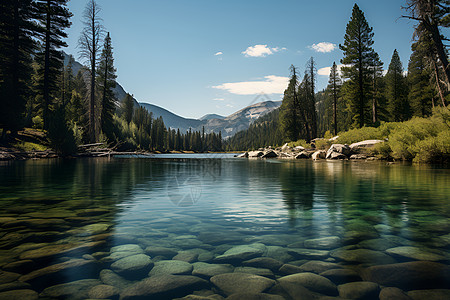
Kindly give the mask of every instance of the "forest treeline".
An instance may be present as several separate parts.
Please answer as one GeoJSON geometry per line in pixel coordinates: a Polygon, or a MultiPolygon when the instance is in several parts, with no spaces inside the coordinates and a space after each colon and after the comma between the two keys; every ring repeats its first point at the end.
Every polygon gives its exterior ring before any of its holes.
{"type": "Polygon", "coordinates": [[[353,129],[368,127],[377,127],[386,122],[403,122],[416,117],[426,118],[431,116],[435,107],[446,107],[449,100],[450,70],[446,43],[448,39],[442,35],[442,29],[450,27],[450,0],[408,0],[404,9],[407,14],[403,17],[411,19],[416,22],[411,56],[405,73],[398,51],[394,50],[386,72],[383,71],[383,63],[374,48],[374,33],[358,5],[354,5],[351,18],[346,27],[343,43],[338,46],[344,53],[339,65],[335,62],[330,69],[329,84],[325,90],[315,93],[316,65],[313,57],[308,61],[302,79],[297,67],[292,65],[289,83],[285,91],[281,107],[251,125],[249,129],[238,133],[227,142],[227,150],[247,150],[272,145],[280,145],[285,142],[301,140],[308,142],[319,137],[334,135],[353,129]]]}
{"type": "Polygon", "coordinates": [[[80,35],[78,44],[79,55],[85,65],[75,75],[73,69],[73,57],[65,66],[62,48],[67,46],[63,39],[67,37],[66,31],[71,25],[72,14],[67,7],[68,0],[1,0],[0,5],[0,141],[7,144],[17,132],[26,127],[31,127],[44,130],[52,148],[62,154],[73,154],[79,144],[103,142],[119,150],[133,150],[138,149],[154,151],[186,150],[197,151],[218,151],[222,149],[222,138],[220,133],[208,133],[197,131],[180,132],[166,127],[162,118],[153,118],[152,113],[136,105],[131,95],[127,94],[125,99],[117,99],[114,90],[116,86],[116,75],[111,34],[103,26],[100,6],[93,0],[87,2],[82,19],[84,27],[80,35]]]}

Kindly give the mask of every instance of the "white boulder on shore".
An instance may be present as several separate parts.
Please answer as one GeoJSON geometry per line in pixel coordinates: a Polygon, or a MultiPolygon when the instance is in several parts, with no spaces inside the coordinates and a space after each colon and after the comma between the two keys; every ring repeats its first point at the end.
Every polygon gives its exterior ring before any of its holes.
{"type": "Polygon", "coordinates": [[[291,159],[310,159],[317,160],[324,159],[331,160],[360,159],[375,160],[376,158],[363,150],[374,147],[377,144],[385,142],[384,140],[366,140],[349,145],[345,144],[332,144],[328,150],[305,149],[304,147],[300,146],[292,148],[286,142],[282,147],[276,148],[273,147],[261,148],[257,151],[249,151],[236,156],[240,158],[268,158],[291,159]]]}

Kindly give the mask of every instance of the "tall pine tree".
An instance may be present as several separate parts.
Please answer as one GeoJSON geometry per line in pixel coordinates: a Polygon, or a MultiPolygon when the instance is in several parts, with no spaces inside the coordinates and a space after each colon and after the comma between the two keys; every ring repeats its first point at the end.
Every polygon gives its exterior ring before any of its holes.
{"type": "Polygon", "coordinates": [[[291,141],[295,141],[298,140],[300,132],[300,123],[299,125],[300,118],[298,108],[298,97],[297,92],[298,80],[296,68],[291,64],[291,75],[290,80],[288,86],[284,92],[284,95],[281,107],[279,116],[280,120],[281,129],[287,139],[291,141]]]}
{"type": "Polygon", "coordinates": [[[407,84],[406,79],[403,74],[403,69],[401,61],[397,51],[395,49],[389,66],[388,72],[386,75],[386,92],[388,104],[388,108],[391,116],[391,120],[396,121],[405,121],[409,119],[410,115],[410,109],[407,96],[408,94],[408,88],[407,84]]]}
{"type": "Polygon", "coordinates": [[[370,107],[369,102],[371,90],[370,77],[373,61],[376,54],[372,47],[373,43],[373,28],[369,26],[364,14],[359,8],[356,3],[353,8],[351,19],[347,25],[346,32],[344,39],[344,44],[339,45],[340,49],[344,52],[344,57],[340,62],[347,66],[341,68],[342,73],[344,78],[348,78],[349,82],[347,88],[345,89],[346,97],[349,101],[349,109],[353,116],[355,126],[362,127],[368,123],[368,117],[370,114],[370,107]]]}
{"type": "Polygon", "coordinates": [[[59,48],[68,46],[62,39],[68,37],[64,30],[71,25],[69,20],[72,15],[66,7],[68,0],[36,0],[37,14],[37,18],[43,30],[42,38],[43,52],[39,54],[41,68],[38,72],[41,76],[37,89],[38,93],[42,95],[43,99],[43,112],[44,128],[49,129],[50,109],[54,99],[59,91],[59,81],[63,68],[63,55],[59,48]]]}
{"type": "Polygon", "coordinates": [[[105,39],[98,70],[98,81],[101,93],[101,129],[108,139],[109,140],[113,140],[113,115],[116,108],[116,103],[117,101],[113,90],[116,86],[116,69],[114,68],[113,49],[109,32],[108,32],[105,39]]]}
{"type": "Polygon", "coordinates": [[[32,0],[2,0],[0,3],[0,102],[0,126],[3,130],[3,136],[6,136],[7,130],[16,131],[23,127],[23,117],[25,110],[25,105],[30,94],[30,83],[32,71],[31,64],[31,58],[35,48],[35,42],[33,37],[38,32],[38,28],[32,20],[35,10],[32,0]]]}
{"type": "Polygon", "coordinates": [[[333,125],[334,135],[337,135],[338,131],[338,122],[337,118],[338,112],[338,103],[340,91],[342,84],[342,80],[341,80],[337,66],[335,62],[333,62],[333,66],[331,68],[328,84],[328,88],[327,89],[331,98],[332,98],[333,108],[333,125]]]}

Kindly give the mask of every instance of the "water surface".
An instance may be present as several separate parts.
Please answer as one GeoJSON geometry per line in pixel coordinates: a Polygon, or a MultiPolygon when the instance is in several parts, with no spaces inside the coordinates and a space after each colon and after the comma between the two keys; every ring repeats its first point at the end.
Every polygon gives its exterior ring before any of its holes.
{"type": "MultiPolygon", "coordinates": [[[[417,289],[441,288],[447,283],[450,242],[450,170],[441,167],[345,161],[293,161],[237,159],[228,154],[192,155],[158,155],[153,158],[115,158],[2,162],[0,166],[0,265],[3,271],[0,276],[0,299],[3,291],[33,297],[39,292],[41,298],[81,299],[90,297],[98,285],[105,284],[116,287],[111,297],[125,296],[127,288],[140,281],[169,273],[189,275],[204,279],[203,284],[183,286],[176,293],[158,294],[162,299],[187,295],[195,291],[200,295],[220,294],[225,297],[228,293],[209,281],[211,276],[202,272],[199,262],[225,266],[223,273],[238,272],[252,273],[274,280],[299,272],[315,273],[330,279],[336,285],[361,280],[377,281],[374,266],[413,262],[414,269],[427,266],[443,268],[435,285],[407,278],[401,282],[378,282],[382,286],[396,286],[406,292],[417,289]],[[173,260],[187,261],[187,271],[174,272],[157,266],[173,260]],[[259,257],[271,257],[285,267],[270,268],[246,261],[259,257]],[[347,269],[355,272],[355,276],[340,277],[326,276],[327,269],[347,269]],[[70,287],[77,285],[76,294],[70,287]],[[122,260],[134,256],[134,261],[122,260]],[[366,269],[371,273],[364,278],[366,269]]],[[[273,287],[264,292],[278,293],[273,287]]],[[[311,287],[313,293],[323,292],[311,287]]]]}

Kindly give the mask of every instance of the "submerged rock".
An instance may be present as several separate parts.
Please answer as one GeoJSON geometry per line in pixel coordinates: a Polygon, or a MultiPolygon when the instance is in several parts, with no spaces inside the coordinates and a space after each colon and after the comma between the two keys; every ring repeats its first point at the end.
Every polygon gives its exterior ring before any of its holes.
{"type": "Polygon", "coordinates": [[[411,299],[416,300],[447,300],[449,297],[450,293],[450,289],[433,289],[429,290],[413,290],[408,292],[408,295],[411,299]]]}
{"type": "Polygon", "coordinates": [[[19,290],[14,290],[2,292],[0,292],[0,299],[5,300],[19,300],[17,299],[24,300],[37,300],[39,296],[37,292],[33,290],[27,289],[17,289],[19,290]]]}
{"type": "Polygon", "coordinates": [[[164,275],[162,276],[158,276],[147,278],[127,288],[121,293],[120,298],[121,300],[140,299],[170,299],[188,294],[197,289],[199,289],[209,286],[207,281],[195,276],[181,275],[164,275]]]}
{"type": "Polygon", "coordinates": [[[289,254],[298,259],[326,259],[329,255],[330,252],[325,250],[307,249],[295,248],[291,248],[293,249],[287,249],[289,254]]]}
{"type": "Polygon", "coordinates": [[[312,272],[318,274],[331,269],[337,269],[342,267],[334,263],[321,261],[309,261],[299,266],[299,269],[303,272],[312,272]]]}
{"type": "Polygon", "coordinates": [[[318,274],[325,277],[331,280],[333,283],[338,284],[342,284],[356,281],[360,281],[362,280],[359,274],[355,271],[351,269],[331,269],[318,274]]]}
{"type": "Polygon", "coordinates": [[[234,270],[235,273],[244,273],[262,276],[270,278],[274,278],[275,277],[273,272],[269,269],[264,268],[244,267],[236,267],[234,270]]]}
{"type": "Polygon", "coordinates": [[[86,280],[81,280],[57,285],[49,287],[43,290],[39,297],[45,298],[62,299],[80,300],[89,298],[88,291],[93,287],[101,284],[100,280],[92,279],[84,279],[86,280]]]}
{"type": "Polygon", "coordinates": [[[120,290],[124,289],[130,286],[132,283],[131,281],[127,280],[109,269],[105,269],[100,272],[100,280],[106,285],[108,285],[116,287],[120,290]]]}
{"type": "Polygon", "coordinates": [[[246,260],[262,255],[266,249],[266,245],[259,243],[255,243],[248,245],[242,245],[233,247],[225,252],[224,254],[217,256],[214,260],[215,262],[226,263],[239,263],[246,260]]]}
{"type": "Polygon", "coordinates": [[[377,264],[391,264],[396,263],[395,259],[388,255],[381,252],[367,249],[362,249],[348,250],[339,249],[331,251],[330,255],[335,258],[348,262],[355,263],[364,263],[376,265],[377,264]]]}
{"type": "Polygon", "coordinates": [[[120,275],[129,278],[141,278],[145,276],[153,266],[155,264],[151,261],[150,257],[144,254],[137,254],[135,255],[129,256],[121,259],[115,262],[111,265],[111,269],[120,275]]]}
{"type": "Polygon", "coordinates": [[[95,262],[91,260],[77,259],[73,259],[68,261],[61,263],[48,266],[44,268],[33,271],[28,274],[22,276],[18,279],[21,281],[30,283],[35,286],[42,287],[61,282],[65,280],[65,274],[73,274],[74,279],[91,278],[98,272],[97,266],[95,262]]]}
{"type": "Polygon", "coordinates": [[[341,239],[339,237],[335,236],[329,236],[331,237],[326,237],[313,239],[309,239],[304,241],[304,246],[307,248],[319,249],[326,250],[337,248],[340,244],[341,239]]]}
{"type": "Polygon", "coordinates": [[[384,286],[397,287],[405,290],[418,289],[441,288],[450,286],[450,267],[446,265],[434,262],[420,261],[411,262],[391,264],[370,267],[364,270],[362,274],[363,279],[367,281],[372,281],[384,286]]]}
{"type": "Polygon", "coordinates": [[[160,247],[154,246],[150,246],[145,249],[145,253],[146,253],[153,257],[157,256],[161,256],[170,259],[172,258],[179,253],[175,250],[170,248],[160,247]]]}
{"type": "Polygon", "coordinates": [[[382,300],[411,300],[411,298],[400,289],[399,288],[391,287],[387,287],[382,289],[379,295],[379,299],[382,300]]]}
{"type": "Polygon", "coordinates": [[[212,264],[201,262],[197,262],[193,264],[193,270],[192,275],[198,276],[209,279],[209,278],[220,274],[229,273],[233,272],[233,268],[231,265],[225,264],[212,264]]]}
{"type": "Polygon", "coordinates": [[[442,261],[446,259],[444,256],[434,253],[427,251],[417,247],[407,246],[401,246],[403,247],[398,247],[387,249],[386,252],[391,255],[395,256],[417,260],[428,261],[442,261]]]}
{"type": "Polygon", "coordinates": [[[213,276],[210,280],[221,292],[228,296],[233,294],[242,293],[261,293],[271,288],[275,283],[275,281],[261,276],[243,273],[227,273],[224,274],[213,276]]]}
{"type": "Polygon", "coordinates": [[[379,295],[380,289],[379,284],[372,282],[352,282],[344,284],[338,286],[339,295],[343,298],[348,299],[355,299],[368,300],[372,299],[377,300],[379,295]]]}
{"type": "Polygon", "coordinates": [[[312,291],[328,295],[333,296],[338,294],[336,285],[326,278],[322,276],[312,273],[300,273],[296,274],[285,276],[278,279],[280,283],[288,282],[300,285],[312,291]]]}
{"type": "Polygon", "coordinates": [[[259,257],[250,260],[244,261],[242,264],[245,266],[253,267],[258,268],[264,268],[269,269],[273,271],[278,271],[279,269],[283,264],[283,263],[275,259],[268,257],[259,257]]]}
{"type": "Polygon", "coordinates": [[[120,291],[115,287],[110,285],[104,285],[100,284],[93,287],[88,291],[88,297],[94,299],[118,299],[120,291]]]}

